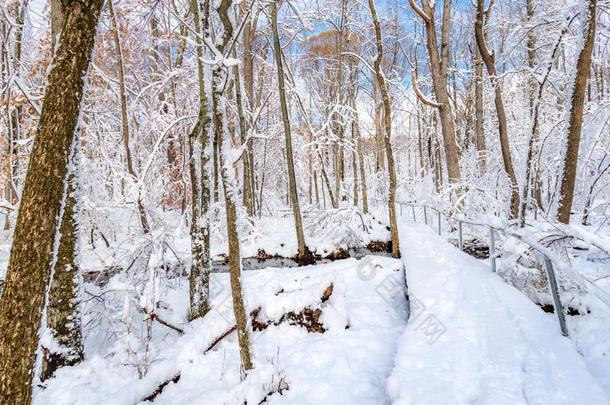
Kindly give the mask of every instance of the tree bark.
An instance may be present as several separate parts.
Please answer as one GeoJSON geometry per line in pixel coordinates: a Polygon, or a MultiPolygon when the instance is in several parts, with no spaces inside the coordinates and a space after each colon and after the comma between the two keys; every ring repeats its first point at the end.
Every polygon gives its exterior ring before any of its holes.
{"type": "MultiPolygon", "coordinates": [[[[353,188],[353,203],[355,207],[358,207],[359,194],[358,179],[358,174],[357,147],[359,140],[359,123],[357,117],[357,111],[352,119],[351,125],[352,145],[352,166],[353,188]]],[[[354,94],[352,102],[352,107],[356,112],[356,97],[354,94]]]]}
{"type": "Polygon", "coordinates": [[[392,256],[396,258],[400,257],[397,219],[396,210],[396,195],[397,183],[395,166],[391,142],[391,108],[386,79],[381,68],[381,64],[383,56],[383,49],[381,28],[377,14],[374,0],[368,0],[369,7],[373,21],[375,32],[377,55],[374,61],[374,67],[382,98],[384,113],[384,139],[386,156],[388,169],[389,183],[388,204],[392,249],[392,256]]]}
{"type": "MultiPolygon", "coordinates": [[[[79,232],[78,224],[79,212],[77,202],[77,190],[80,190],[79,178],[80,164],[80,129],[77,129],[76,139],[71,152],[71,158],[70,169],[67,175],[67,186],[64,209],[59,228],[60,240],[57,255],[57,261],[52,271],[53,276],[50,282],[46,312],[46,322],[47,332],[63,350],[55,351],[56,345],[49,348],[42,346],[43,353],[41,374],[41,382],[52,377],[57,369],[64,366],[71,366],[81,362],[84,356],[82,338],[79,293],[82,281],[82,277],[77,263],[79,232]]],[[[55,24],[63,24],[63,17],[52,19],[52,32],[61,32],[62,27],[55,24]]],[[[61,14],[63,10],[56,10],[61,14]]],[[[52,50],[55,54],[55,45],[52,50]]]]}
{"type": "Polygon", "coordinates": [[[426,34],[426,45],[430,70],[432,74],[433,87],[435,95],[441,123],[448,175],[450,184],[458,183],[461,177],[455,127],[448,91],[448,78],[449,48],[451,13],[451,0],[444,0],[441,33],[440,54],[437,45],[436,23],[434,17],[435,6],[431,4],[429,0],[422,0],[423,9],[418,6],[414,0],[409,0],[411,7],[424,22],[426,34]]]}
{"type": "Polygon", "coordinates": [[[576,67],[576,75],[573,87],[567,136],[563,171],[561,182],[557,217],[558,221],[569,225],[574,193],[580,141],[584,111],[585,92],[591,65],[593,48],[595,39],[596,21],[596,10],[597,0],[588,0],[587,12],[584,17],[585,31],[584,43],[579,55],[576,67]]]}
{"type": "MultiPolygon", "coordinates": [[[[557,52],[560,48],[563,36],[568,31],[569,23],[562,31],[547,64],[547,69],[543,78],[538,85],[530,82],[530,90],[536,93],[530,97],[531,117],[531,129],[527,150],[525,177],[519,212],[519,225],[524,228],[525,224],[527,207],[529,203],[531,190],[533,185],[535,199],[539,207],[542,207],[538,175],[539,169],[539,163],[534,165],[534,155],[538,155],[537,148],[539,128],[540,104],[543,96],[544,88],[552,69],[557,52]],[[532,185],[532,176],[534,183],[532,185]]],[[[531,54],[528,58],[528,63],[531,63],[533,69],[533,57],[531,54]]],[[[528,13],[530,9],[529,6],[531,2],[528,2],[528,13]]]]}
{"type": "MultiPolygon", "coordinates": [[[[243,78],[247,101],[246,110],[253,114],[255,109],[259,106],[255,105],[254,82],[254,68],[255,60],[253,47],[256,31],[256,19],[255,21],[246,23],[243,29],[243,53],[242,57],[243,69],[243,78]]],[[[247,179],[245,176],[244,181],[248,180],[251,199],[250,215],[255,215],[256,208],[255,187],[255,174],[253,146],[253,140],[249,138],[247,148],[248,172],[247,179]]],[[[252,3],[242,2],[240,6],[243,13],[247,12],[248,8],[252,7],[252,3]]],[[[249,125],[256,125],[248,120],[245,123],[246,132],[253,129],[249,125]]],[[[261,80],[263,76],[261,73],[261,80]]]]}
{"type": "MultiPolygon", "coordinates": [[[[226,127],[225,97],[223,93],[228,77],[228,69],[220,63],[216,63],[212,69],[212,100],[214,131],[218,140],[221,153],[219,155],[223,188],[224,192],[228,242],[229,248],[229,269],[234,313],[236,321],[240,356],[243,369],[247,372],[252,368],[249,343],[249,329],[247,321],[247,316],[243,299],[241,283],[241,262],[239,238],[237,226],[236,204],[237,186],[231,158],[228,154],[230,150],[230,136],[226,127]]],[[[223,31],[218,39],[217,49],[224,55],[227,45],[233,36],[233,28],[228,13],[232,0],[222,0],[216,10],[223,27],[223,31]]],[[[210,36],[210,30],[206,28],[205,32],[210,36]]],[[[207,15],[205,20],[209,22],[209,18],[207,15]]],[[[207,7],[204,12],[208,13],[207,7]]]]}
{"type": "MultiPolygon", "coordinates": [[[[204,66],[202,60],[204,56],[203,45],[200,39],[196,39],[197,45],[197,66],[199,93],[199,108],[197,120],[189,135],[189,168],[191,180],[192,201],[191,236],[191,248],[192,258],[189,279],[190,307],[189,319],[194,319],[202,317],[209,311],[209,275],[211,267],[210,246],[209,204],[210,196],[210,184],[209,165],[210,159],[208,146],[211,139],[211,122],[208,112],[208,102],[205,90],[204,66]]],[[[199,37],[203,36],[203,25],[200,0],[191,0],[194,17],[195,32],[199,37]]]]}
{"type": "Polygon", "coordinates": [[[46,312],[48,333],[63,350],[54,351],[55,347],[42,347],[43,353],[41,376],[42,381],[52,377],[56,370],[61,367],[74,365],[82,361],[84,355],[82,342],[81,319],[79,308],[79,291],[82,278],[76,260],[78,253],[78,219],[77,190],[79,190],[78,179],[79,154],[80,144],[77,140],[74,145],[72,153],[72,168],[68,174],[67,194],[59,231],[60,239],[56,263],[52,272],[53,276],[50,287],[46,312]]]}
{"type": "Polygon", "coordinates": [[[375,104],[374,111],[375,133],[375,142],[376,172],[381,173],[385,171],[385,162],[384,137],[383,120],[382,115],[383,113],[382,104],[379,100],[379,91],[377,82],[373,80],[373,99],[375,104]]]}
{"type": "Polygon", "coordinates": [[[30,402],[35,354],[39,338],[38,333],[44,308],[45,292],[49,284],[51,265],[54,259],[54,243],[64,192],[69,155],[77,125],[84,88],[84,80],[91,57],[98,18],[102,5],[102,0],[81,1],[65,0],[66,21],[58,50],[50,73],[37,133],[32,152],[13,241],[5,288],[0,304],[0,396],[3,402],[9,404],[25,404],[30,402]]]}
{"type": "MultiPolygon", "coordinates": [[[[332,145],[334,166],[335,182],[335,195],[338,201],[344,201],[342,182],[343,184],[345,170],[344,167],[344,143],[345,125],[343,117],[334,109],[331,116],[332,126],[332,131],[336,137],[333,141],[332,145]]],[[[347,0],[340,0],[341,6],[340,20],[337,29],[336,43],[337,43],[336,49],[337,61],[336,83],[332,84],[336,92],[333,102],[337,108],[342,105],[344,101],[344,76],[343,61],[344,33],[346,22],[346,12],[347,0]]]]}
{"type": "MultiPolygon", "coordinates": [[[[251,188],[252,184],[250,177],[251,173],[250,164],[249,141],[247,138],[248,126],[244,114],[244,110],[239,66],[237,64],[233,66],[233,73],[235,84],[235,101],[237,109],[240,132],[240,142],[243,144],[247,144],[242,159],[243,163],[242,194],[242,202],[249,217],[253,217],[253,197],[251,188]]],[[[234,56],[236,59],[237,55],[236,50],[234,50],[234,56]]]]}
{"type": "Polygon", "coordinates": [[[483,91],[483,62],[477,45],[475,51],[474,71],[475,73],[475,137],[477,152],[478,152],[479,166],[480,173],[484,173],[486,169],[486,145],[484,129],[483,91]]]}
{"type": "Polygon", "coordinates": [[[478,48],[481,56],[485,64],[495,90],[494,102],[495,104],[498,122],[501,149],[505,172],[508,176],[510,181],[511,189],[510,218],[517,218],[520,204],[519,189],[512,161],[509,142],[507,121],[505,109],[502,96],[501,86],[498,80],[495,64],[495,59],[494,52],[490,53],[487,47],[484,34],[484,28],[485,20],[488,20],[490,9],[484,9],[484,0],[477,0],[477,11],[475,23],[475,35],[478,48]]]}
{"type": "MultiPolygon", "coordinates": [[[[368,213],[368,203],[365,166],[362,145],[362,140],[360,134],[360,125],[357,107],[357,97],[355,93],[352,102],[352,107],[354,111],[354,116],[352,124],[352,133],[355,152],[352,158],[353,159],[354,173],[354,187],[357,187],[356,176],[357,178],[356,167],[359,166],[360,193],[362,201],[362,210],[364,213],[368,213]]],[[[358,194],[357,189],[354,191],[355,205],[358,206],[358,194]]]]}
{"type": "MultiPolygon", "coordinates": [[[[117,64],[119,88],[120,105],[121,111],[121,124],[122,136],[125,150],[128,173],[132,178],[132,180],[138,182],[138,177],[133,162],[130,146],[130,136],[127,107],[127,102],[125,84],[125,71],[122,48],[119,35],[115,13],[112,0],[108,0],[108,6],[116,51],[117,55],[117,64]]],[[[136,200],[136,207],[138,212],[141,225],[144,233],[150,232],[150,228],[142,200],[141,195],[140,186],[138,185],[136,200]]]]}
{"type": "Polygon", "coordinates": [[[289,112],[286,97],[284,73],[282,54],[277,21],[277,5],[275,2],[271,4],[271,22],[273,34],[274,55],[276,63],[278,78],[278,88],[282,118],[285,136],[285,144],[289,186],[290,200],[292,207],[298,246],[298,259],[304,263],[311,262],[312,256],[307,247],[305,242],[301,214],[299,203],[294,164],[292,146],[292,141],[289,112]]]}

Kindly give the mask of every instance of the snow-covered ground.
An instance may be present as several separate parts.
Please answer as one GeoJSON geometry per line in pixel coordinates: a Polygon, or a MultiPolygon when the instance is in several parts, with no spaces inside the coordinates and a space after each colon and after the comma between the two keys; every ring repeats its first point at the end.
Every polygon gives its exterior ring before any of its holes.
{"type": "MultiPolygon", "coordinates": [[[[204,349],[234,323],[227,274],[214,274],[212,281],[212,303],[215,309],[204,319],[187,324],[176,313],[186,314],[185,308],[174,308],[174,313],[160,312],[163,316],[184,327],[186,333],[180,337],[170,330],[155,324],[146,374],[141,380],[136,367],[146,359],[137,360],[129,355],[128,348],[139,344],[140,336],[106,337],[116,344],[89,346],[85,363],[60,370],[55,378],[49,381],[46,389],[37,390],[35,404],[135,404],[150,395],[160,383],[180,374],[179,382],[168,385],[155,399],[154,404],[243,404],[246,398],[249,404],[257,404],[283,380],[289,389],[267,398],[267,403],[316,404],[388,404],[385,382],[393,366],[397,340],[407,321],[407,308],[402,263],[395,259],[369,256],[361,260],[349,259],[328,264],[303,268],[244,272],[243,280],[248,311],[260,307],[259,319],[276,320],[283,312],[300,310],[306,306],[322,309],[321,321],[326,329],[325,333],[309,333],[302,327],[284,323],[250,334],[256,370],[241,384],[238,347],[233,333],[205,355],[204,349]],[[328,302],[320,303],[320,296],[329,284],[333,284],[333,292],[328,302]]],[[[186,305],[171,298],[188,293],[184,284],[181,291],[168,291],[161,300],[161,307],[186,305]]],[[[120,285],[119,281],[111,280],[107,288],[120,285]]],[[[97,334],[104,335],[107,331],[98,330],[97,334]]],[[[134,317],[131,324],[142,320],[134,317]]],[[[122,311],[131,313],[128,306],[122,311]]],[[[104,339],[100,336],[88,340],[104,339]]]]}
{"type": "MultiPolygon", "coordinates": [[[[188,281],[173,267],[178,259],[188,265],[189,239],[175,218],[173,231],[160,231],[141,241],[118,235],[117,244],[108,250],[98,241],[95,251],[86,244],[83,259],[86,269],[131,262],[140,242],[152,249],[150,261],[113,277],[105,287],[86,283],[82,306],[86,359],[82,364],[60,370],[56,377],[35,390],[35,404],[139,404],[164,383],[170,381],[154,399],[157,404],[257,404],[266,397],[266,403],[327,404],[610,404],[610,338],[610,313],[585,292],[572,297],[591,312],[567,318],[571,338],[561,337],[555,316],[544,312],[532,300],[536,298],[492,273],[487,260],[477,260],[463,253],[435,233],[435,229],[409,222],[405,213],[400,229],[402,260],[374,256],[300,268],[244,272],[242,278],[248,312],[258,308],[258,321],[277,322],[285,312],[299,313],[305,307],[322,310],[323,333],[309,333],[303,326],[280,323],[250,334],[255,368],[242,382],[238,348],[234,331],[207,352],[206,348],[234,325],[227,274],[214,274],[211,281],[212,311],[203,319],[188,323],[188,281]],[[148,331],[142,307],[152,308],[164,320],[184,330],[183,335],[154,321],[148,331]],[[322,294],[331,283],[334,289],[329,300],[322,303],[322,294]],[[410,299],[410,319],[405,296],[405,275],[410,299]]],[[[317,253],[388,237],[387,229],[373,218],[351,210],[341,210],[308,220],[307,237],[317,253]]],[[[268,254],[293,255],[296,251],[290,216],[258,219],[254,225],[242,224],[242,247],[253,256],[262,245],[268,254]]],[[[586,259],[584,252],[570,263],[590,279],[606,275],[604,265],[586,259]]],[[[0,243],[0,269],[6,266],[9,251],[8,234],[2,234],[4,243],[0,243]]],[[[221,232],[215,232],[215,252],[222,252],[221,232]]],[[[509,256],[498,261],[500,269],[512,263],[509,256]]],[[[606,278],[601,278],[600,288],[608,287],[606,278]]]]}
{"type": "MultiPolygon", "coordinates": [[[[426,226],[403,223],[400,230],[401,248],[411,299],[411,318],[399,341],[395,367],[388,381],[388,389],[393,403],[401,404],[609,404],[610,398],[569,339],[561,336],[554,315],[545,313],[516,289],[491,272],[486,264],[459,251],[426,226]]],[[[607,381],[608,375],[597,375],[607,381]]]]}

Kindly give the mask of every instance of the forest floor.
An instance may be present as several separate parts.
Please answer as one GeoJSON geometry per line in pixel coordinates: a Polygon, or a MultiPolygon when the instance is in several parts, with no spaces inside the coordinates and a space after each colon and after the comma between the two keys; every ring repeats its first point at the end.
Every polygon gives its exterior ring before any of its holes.
{"type": "MultiPolygon", "coordinates": [[[[103,345],[94,347],[90,336],[88,359],[80,365],[63,369],[38,392],[35,399],[35,404],[136,404],[148,397],[167,381],[177,380],[168,384],[155,398],[154,404],[257,404],[266,398],[266,403],[319,404],[372,404],[389,403],[385,383],[393,366],[399,334],[404,330],[407,320],[403,265],[399,259],[368,256],[361,260],[347,259],[328,264],[291,269],[272,269],[244,272],[242,277],[246,304],[250,311],[257,309],[255,330],[250,335],[255,368],[244,381],[240,383],[240,362],[235,332],[214,344],[234,323],[227,274],[213,274],[211,288],[213,309],[205,318],[189,323],[183,337],[155,323],[147,359],[135,357],[135,353],[144,351],[138,334],[116,340],[113,346],[103,345]],[[282,317],[288,313],[297,314],[306,308],[321,311],[313,320],[303,322],[297,317],[282,317]],[[140,379],[137,366],[146,366],[146,375],[140,379]],[[326,300],[322,299],[331,284],[331,293],[326,300]],[[134,353],[128,353],[128,346],[134,353]]],[[[166,296],[161,306],[178,306],[178,288],[166,296]]],[[[167,311],[160,314],[166,319],[178,320],[167,311]]],[[[119,284],[112,280],[107,287],[117,289],[119,284]]],[[[187,294],[185,283],[180,292],[187,294]]],[[[138,324],[135,317],[131,325],[138,324]]]]}
{"type": "MultiPolygon", "coordinates": [[[[298,268],[267,268],[242,274],[245,301],[252,320],[251,344],[255,369],[242,380],[227,273],[211,275],[211,311],[205,318],[188,323],[188,281],[171,267],[188,258],[188,238],[182,234],[172,237],[173,254],[157,247],[172,238],[157,234],[148,264],[141,271],[119,272],[105,284],[85,283],[82,304],[86,360],[77,366],[65,368],[35,390],[34,404],[135,404],[153,400],[157,404],[257,404],[264,400],[268,404],[532,404],[610,404],[610,339],[610,315],[606,309],[585,300],[590,312],[568,317],[569,339],[561,336],[555,315],[543,311],[530,297],[490,271],[488,260],[478,260],[460,251],[428,227],[403,219],[400,225],[401,260],[375,255],[298,268]],[[152,307],[159,318],[184,330],[183,335],[157,322],[149,322],[142,309],[152,307]]],[[[371,218],[345,209],[332,214],[309,218],[307,237],[316,243],[318,255],[354,243],[365,246],[370,240],[388,238],[387,229],[371,218]]],[[[296,251],[288,217],[261,219],[242,242],[251,255],[264,246],[270,254],[292,255],[296,251]]],[[[87,244],[84,257],[90,267],[117,265],[123,267],[142,249],[138,240],[116,239],[124,254],[107,255],[102,245],[93,253],[87,244]]],[[[572,263],[589,276],[607,267],[578,258],[572,263]]],[[[0,273],[8,258],[10,242],[7,235],[0,235],[0,273]]],[[[222,240],[216,240],[216,253],[222,253],[222,240]]]]}

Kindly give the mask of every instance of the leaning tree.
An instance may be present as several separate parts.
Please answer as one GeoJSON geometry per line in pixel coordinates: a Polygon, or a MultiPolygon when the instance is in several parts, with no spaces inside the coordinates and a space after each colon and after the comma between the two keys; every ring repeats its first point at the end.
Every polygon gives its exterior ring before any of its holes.
{"type": "Polygon", "coordinates": [[[73,148],[84,91],[86,76],[91,58],[97,24],[103,0],[78,1],[74,0],[63,0],[62,5],[65,19],[58,50],[53,61],[30,161],[14,235],[5,288],[0,304],[0,397],[5,404],[25,404],[31,401],[32,383],[36,353],[46,293],[51,279],[51,269],[57,257],[57,229],[66,197],[67,169],[70,152],[73,148]]]}

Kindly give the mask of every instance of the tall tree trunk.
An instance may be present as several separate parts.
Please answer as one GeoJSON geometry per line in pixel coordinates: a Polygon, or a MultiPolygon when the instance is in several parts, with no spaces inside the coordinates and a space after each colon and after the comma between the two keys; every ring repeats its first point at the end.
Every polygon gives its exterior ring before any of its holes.
{"type": "Polygon", "coordinates": [[[385,156],[384,143],[383,114],[382,102],[379,101],[379,84],[374,80],[373,87],[374,92],[373,94],[373,98],[375,105],[374,111],[375,133],[375,142],[376,172],[381,173],[385,171],[385,156]]]}
{"type": "Polygon", "coordinates": [[[438,141],[435,141],[434,154],[434,162],[435,174],[436,172],[435,178],[437,193],[440,194],[443,187],[443,180],[442,163],[441,159],[440,146],[438,141]]]}
{"type": "Polygon", "coordinates": [[[358,150],[358,155],[360,171],[361,187],[362,205],[362,209],[364,213],[369,213],[367,192],[366,175],[364,156],[362,143],[362,139],[359,137],[357,146],[358,150]]]}
{"type": "MultiPolygon", "coordinates": [[[[167,161],[169,168],[169,183],[168,195],[170,204],[174,204],[178,198],[174,197],[177,191],[182,191],[180,198],[180,206],[182,215],[186,211],[187,201],[187,180],[184,174],[184,162],[182,158],[185,154],[185,149],[188,149],[187,142],[183,142],[180,133],[168,134],[167,151],[167,161]],[[180,188],[175,187],[176,184],[181,184],[180,188]]],[[[181,68],[184,60],[184,53],[186,49],[186,40],[189,28],[185,22],[189,20],[192,12],[193,2],[189,0],[187,9],[183,16],[183,20],[179,24],[179,33],[177,49],[170,47],[166,47],[167,64],[169,68],[167,74],[172,76],[169,83],[170,98],[174,111],[178,111],[180,108],[177,103],[177,79],[173,75],[175,71],[181,68]]],[[[168,113],[167,108],[169,103],[162,103],[163,113],[168,113]]],[[[170,3],[175,12],[178,13],[174,0],[170,3]]],[[[159,92],[159,99],[163,102],[161,94],[164,92],[159,92]]],[[[173,12],[168,10],[168,16],[173,12]]]]}
{"type": "MultiPolygon", "coordinates": [[[[114,8],[112,0],[108,0],[108,6],[116,51],[117,55],[117,62],[121,116],[121,120],[122,136],[125,150],[128,173],[132,178],[132,180],[137,182],[138,179],[133,162],[130,146],[130,135],[128,118],[125,82],[125,71],[122,48],[120,40],[114,8]]],[[[136,200],[136,207],[138,211],[140,222],[144,233],[148,233],[150,229],[148,221],[142,200],[140,186],[138,185],[136,200]]]]}
{"type": "Polygon", "coordinates": [[[263,160],[261,170],[261,177],[259,189],[259,194],[258,211],[259,219],[262,215],[263,199],[265,180],[266,161],[267,155],[267,138],[263,142],[263,160]]]}
{"type": "Polygon", "coordinates": [[[79,309],[79,291],[82,277],[76,260],[78,253],[78,219],[77,190],[79,190],[78,179],[80,144],[77,139],[73,146],[71,168],[67,176],[67,186],[64,208],[59,230],[60,239],[55,266],[52,272],[46,312],[47,334],[51,336],[54,343],[48,347],[42,347],[43,354],[41,376],[42,381],[52,377],[56,370],[61,367],[74,365],[82,361],[84,355],[83,351],[81,325],[81,317],[79,309]]]}
{"type": "Polygon", "coordinates": [[[45,293],[48,287],[52,264],[55,260],[54,243],[64,192],[70,150],[73,143],[84,90],[85,77],[91,57],[98,18],[102,5],[102,0],[81,1],[63,0],[66,18],[65,25],[58,50],[50,73],[37,133],[32,151],[14,236],[4,292],[0,301],[0,396],[3,402],[9,404],[25,404],[30,403],[36,349],[38,344],[41,315],[44,310],[45,293]]]}
{"type": "MultiPolygon", "coordinates": [[[[81,319],[79,308],[79,291],[82,279],[77,260],[79,241],[78,226],[79,210],[77,204],[77,190],[80,190],[79,178],[80,164],[80,129],[77,128],[76,138],[71,151],[71,160],[68,173],[64,208],[59,229],[60,240],[57,255],[57,260],[52,271],[46,311],[46,322],[47,332],[57,344],[53,344],[46,347],[42,343],[42,366],[40,378],[43,381],[53,376],[56,370],[61,367],[74,365],[82,361],[84,355],[82,342],[81,319]]],[[[53,26],[55,24],[63,24],[63,17],[52,20],[52,32],[61,32],[62,27],[53,26]]],[[[55,10],[62,14],[62,10],[55,10]]],[[[56,50],[54,45],[53,52],[56,50]]]]}
{"type": "MultiPolygon", "coordinates": [[[[531,114],[531,130],[527,147],[526,167],[524,183],[519,212],[519,225],[524,228],[525,224],[527,207],[529,203],[531,190],[533,185],[535,199],[539,207],[542,207],[539,179],[539,157],[536,165],[534,161],[534,156],[538,154],[537,149],[539,126],[540,107],[545,85],[552,70],[555,58],[561,44],[563,37],[568,30],[569,25],[566,25],[562,31],[547,63],[547,69],[542,79],[538,85],[532,83],[530,89],[536,93],[530,98],[531,114]],[[532,176],[534,183],[532,185],[532,176]]],[[[530,60],[533,68],[533,60],[530,60]]],[[[528,1],[528,12],[530,3],[528,1]]]]}
{"type": "MultiPolygon", "coordinates": [[[[353,188],[353,202],[354,206],[358,207],[359,194],[358,179],[357,151],[357,147],[359,139],[359,130],[358,125],[357,114],[352,120],[351,124],[352,146],[352,166],[353,188]]],[[[355,112],[356,101],[355,103],[356,96],[353,97],[352,105],[355,112]]]]}
{"type": "MultiPolygon", "coordinates": [[[[237,184],[230,154],[230,135],[226,128],[225,96],[223,92],[228,79],[228,69],[223,65],[217,62],[212,69],[212,100],[214,131],[218,140],[221,153],[219,155],[224,193],[229,251],[229,271],[234,313],[236,323],[241,362],[243,368],[247,373],[252,367],[249,342],[249,330],[246,311],[243,299],[241,283],[241,261],[236,209],[237,184]]],[[[226,57],[225,53],[227,46],[233,35],[233,28],[228,12],[233,0],[222,0],[216,10],[223,27],[223,31],[218,39],[217,49],[226,57]]],[[[209,22],[208,9],[205,9],[206,16],[205,20],[209,22]]],[[[210,36],[210,30],[206,28],[205,32],[210,36]]]]}
{"type": "Polygon", "coordinates": [[[587,11],[583,18],[583,24],[585,28],[584,43],[579,55],[576,67],[576,75],[573,87],[565,151],[563,172],[561,182],[557,218],[559,222],[569,225],[574,193],[580,141],[584,111],[585,92],[591,65],[593,48],[595,39],[596,21],[596,10],[597,0],[588,0],[587,11]]]}
{"type": "Polygon", "coordinates": [[[215,132],[214,137],[212,142],[213,146],[212,145],[213,153],[213,163],[212,161],[213,169],[213,201],[218,203],[219,199],[219,181],[220,177],[219,168],[220,163],[219,162],[219,145],[221,140],[218,137],[216,131],[215,132]]]}
{"type": "Polygon", "coordinates": [[[421,102],[417,99],[417,121],[418,141],[418,145],[420,168],[421,173],[420,177],[424,178],[427,174],[427,169],[428,165],[424,158],[425,156],[426,138],[427,130],[425,134],[422,127],[426,124],[424,116],[423,117],[424,108],[421,102]]]}
{"type": "MultiPolygon", "coordinates": [[[[192,200],[191,239],[191,250],[192,258],[189,278],[190,308],[189,318],[194,319],[205,316],[209,309],[209,276],[211,265],[210,246],[209,203],[210,198],[209,151],[209,143],[211,139],[211,122],[208,112],[208,103],[205,88],[203,57],[204,57],[203,44],[200,39],[197,39],[197,67],[199,91],[199,109],[197,121],[189,136],[189,166],[191,181],[192,200]]],[[[199,37],[203,36],[202,5],[199,0],[191,0],[194,17],[195,32],[199,37]]]]}
{"type": "MultiPolygon", "coordinates": [[[[536,65],[536,47],[537,37],[534,29],[531,29],[528,35],[527,42],[527,58],[528,68],[533,72],[536,65]]],[[[534,190],[534,200],[539,210],[542,209],[541,189],[540,191],[541,183],[538,174],[538,170],[536,170],[532,186],[534,190]]],[[[536,94],[536,81],[534,77],[530,77],[530,110],[532,117],[534,114],[534,105],[536,94]]],[[[534,19],[534,0],[527,0],[526,5],[527,13],[527,17],[530,22],[534,19]]],[[[534,144],[538,143],[539,131],[536,127],[536,131],[532,134],[534,144]]],[[[531,164],[529,160],[527,164],[531,164]]],[[[534,125],[532,122],[532,128],[534,125]]]]}
{"type": "Polygon", "coordinates": [[[484,173],[486,169],[486,146],[484,128],[483,92],[483,62],[477,45],[475,48],[475,59],[474,63],[475,81],[475,136],[477,152],[478,152],[479,166],[480,173],[484,173]]]}
{"type": "Polygon", "coordinates": [[[22,56],[24,27],[26,11],[28,7],[29,0],[17,0],[17,11],[15,21],[15,31],[16,29],[15,38],[14,50],[15,66],[15,70],[17,70],[18,65],[21,61],[22,56]]]}
{"type": "MultiPolygon", "coordinates": [[[[247,143],[246,148],[242,156],[243,166],[243,178],[242,185],[243,189],[242,196],[242,202],[245,207],[249,217],[253,217],[253,208],[252,183],[250,178],[251,172],[250,166],[249,141],[247,138],[247,123],[244,114],[244,110],[239,66],[237,64],[233,66],[233,73],[235,85],[235,101],[237,109],[240,132],[240,141],[242,144],[247,143]]],[[[236,50],[234,50],[234,58],[238,57],[237,56],[236,50]]]]}
{"type": "MultiPolygon", "coordinates": [[[[362,209],[364,213],[368,213],[368,204],[366,180],[366,176],[362,146],[362,140],[360,134],[360,129],[359,116],[357,108],[357,94],[355,89],[352,101],[352,108],[354,112],[354,116],[352,126],[353,146],[355,149],[352,159],[353,159],[354,175],[354,188],[358,186],[356,179],[358,176],[356,170],[359,165],[360,194],[362,197],[362,209]]],[[[359,194],[357,189],[354,190],[355,205],[358,206],[358,196],[359,194]]],[[[356,77],[353,81],[356,82],[356,77]]]]}
{"type": "Polygon", "coordinates": [[[381,28],[377,15],[375,4],[375,0],[368,0],[369,7],[373,21],[375,32],[377,54],[374,62],[374,66],[377,80],[380,89],[384,111],[384,124],[385,129],[384,138],[389,180],[388,206],[392,247],[392,256],[396,258],[400,257],[397,219],[396,210],[396,197],[397,181],[391,142],[391,109],[390,100],[385,77],[381,69],[381,64],[383,56],[383,48],[381,28]]]}
{"type": "Polygon", "coordinates": [[[342,148],[344,131],[342,122],[338,121],[338,114],[333,113],[334,118],[333,120],[333,133],[337,139],[333,140],[332,146],[333,166],[335,193],[338,201],[343,201],[342,188],[343,157],[342,148]]]}
{"type": "MultiPolygon", "coordinates": [[[[537,40],[535,30],[533,28],[528,35],[527,43],[528,51],[527,53],[528,57],[528,67],[533,73],[536,63],[536,42],[537,40]]],[[[541,193],[541,182],[539,178],[539,170],[536,168],[533,183],[527,187],[533,187],[534,200],[538,209],[543,209],[541,193]]],[[[536,80],[532,77],[530,80],[530,110],[533,117],[535,104],[534,106],[536,94],[536,80]]],[[[534,0],[527,0],[527,15],[528,21],[532,21],[534,18],[534,0]]],[[[539,131],[537,128],[533,134],[533,145],[538,144],[539,131]]],[[[532,127],[534,127],[535,123],[532,123],[532,127]]],[[[533,163],[528,161],[528,165],[533,163]]]]}
{"type": "Polygon", "coordinates": [[[509,142],[507,121],[505,109],[502,96],[501,85],[499,82],[495,65],[495,58],[494,53],[490,53],[487,47],[484,34],[484,24],[489,18],[490,8],[484,9],[484,0],[477,0],[477,11],[475,23],[475,37],[480,54],[486,66],[489,75],[495,88],[495,95],[494,100],[498,121],[500,142],[503,161],[505,171],[509,178],[511,186],[511,193],[510,214],[511,218],[517,218],[519,209],[519,189],[512,161],[509,142]]]}
{"type": "MultiPolygon", "coordinates": [[[[408,0],[414,12],[424,20],[426,35],[426,44],[429,66],[432,75],[433,87],[437,102],[431,103],[424,98],[420,98],[423,103],[438,108],[441,123],[448,175],[450,184],[458,183],[461,177],[455,127],[451,105],[448,92],[448,80],[449,48],[451,13],[451,0],[444,0],[443,5],[443,10],[441,32],[440,55],[438,50],[436,26],[434,15],[435,7],[429,0],[422,0],[423,9],[416,4],[414,0],[408,0]]],[[[421,94],[416,90],[416,94],[421,94]]]]}
{"type": "Polygon", "coordinates": [[[271,4],[271,22],[273,34],[274,54],[276,63],[278,78],[278,88],[282,118],[285,136],[286,159],[287,163],[290,198],[293,212],[298,248],[298,259],[304,263],[310,263],[313,258],[307,247],[305,242],[301,214],[299,203],[294,164],[293,158],[292,143],[290,120],[286,95],[282,54],[277,21],[277,5],[275,2],[271,4]]]}
{"type": "MultiPolygon", "coordinates": [[[[333,145],[335,165],[335,194],[338,201],[342,201],[346,198],[343,194],[342,185],[345,175],[344,148],[345,123],[342,115],[335,111],[332,117],[333,127],[333,131],[337,137],[333,145]]],[[[345,96],[344,91],[344,80],[343,55],[345,31],[347,20],[347,15],[346,10],[347,4],[347,0],[340,0],[341,5],[340,20],[338,28],[337,45],[336,49],[337,53],[337,70],[336,93],[334,102],[337,107],[343,105],[345,96]]]]}
{"type": "MultiPolygon", "coordinates": [[[[255,105],[254,82],[254,66],[255,60],[253,47],[256,31],[256,21],[249,22],[244,25],[243,32],[243,52],[242,56],[243,70],[243,79],[247,102],[246,109],[252,115],[258,106],[255,105]]],[[[248,164],[248,175],[244,177],[244,181],[248,180],[250,184],[248,185],[251,200],[248,209],[251,216],[255,215],[256,208],[255,205],[255,180],[253,144],[253,140],[249,139],[246,153],[248,164]]],[[[242,14],[247,12],[248,8],[252,7],[251,3],[244,2],[240,4],[242,14]]],[[[245,125],[246,133],[251,130],[250,125],[256,125],[246,120],[245,125]]],[[[244,194],[246,193],[246,189],[244,185],[244,194]]],[[[263,75],[261,73],[261,80],[263,75]]]]}

